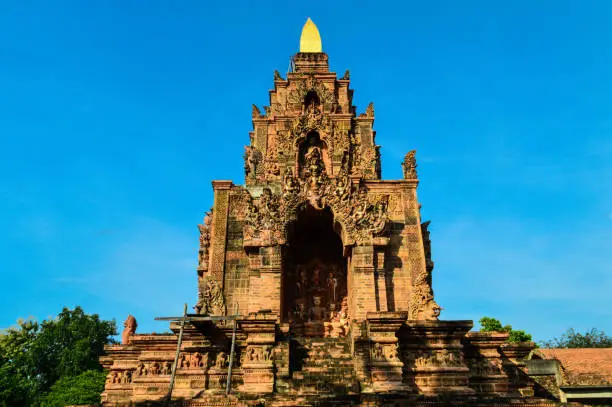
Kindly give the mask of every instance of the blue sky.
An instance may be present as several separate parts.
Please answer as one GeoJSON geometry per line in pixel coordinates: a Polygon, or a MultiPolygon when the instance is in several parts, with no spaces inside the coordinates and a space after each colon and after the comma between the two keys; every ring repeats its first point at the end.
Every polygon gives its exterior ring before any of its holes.
{"type": "Polygon", "coordinates": [[[327,2],[80,1],[13,1],[0,3],[0,243],[2,258],[0,277],[0,327],[10,326],[19,316],[43,319],[76,305],[121,324],[129,312],[136,316],[141,332],[166,331],[167,324],[153,321],[155,316],[180,314],[184,302],[195,304],[198,224],[212,204],[211,180],[224,178],[243,183],[243,146],[248,143],[252,103],[266,105],[275,69],[286,73],[290,55],[297,53],[301,28],[309,15],[318,26],[333,70],[341,74],[350,68],[356,106],[362,112],[370,101],[375,101],[377,140],[382,146],[383,179],[401,178],[401,159],[409,149],[417,149],[423,219],[431,219],[435,293],[445,319],[475,319],[490,315],[534,334],[536,341],[558,336],[570,327],[582,330],[596,327],[612,334],[612,30],[612,3],[605,1],[543,1],[327,2]]]}

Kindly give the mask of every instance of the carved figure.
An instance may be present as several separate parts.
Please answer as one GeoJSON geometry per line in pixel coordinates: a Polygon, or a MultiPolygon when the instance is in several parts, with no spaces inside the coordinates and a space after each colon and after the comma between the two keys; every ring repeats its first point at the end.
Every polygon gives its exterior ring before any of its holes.
{"type": "Polygon", "coordinates": [[[272,358],[272,348],[270,347],[265,347],[263,350],[263,360],[266,361],[270,361],[272,358]]]}
{"type": "Polygon", "coordinates": [[[245,153],[244,157],[245,161],[245,174],[248,178],[250,176],[255,177],[256,175],[257,169],[263,158],[262,153],[253,146],[245,146],[245,153]]]}
{"type": "Polygon", "coordinates": [[[203,293],[194,308],[198,314],[205,315],[225,315],[225,302],[222,290],[218,282],[214,279],[210,277],[206,277],[205,285],[203,293]]]}
{"type": "Polygon", "coordinates": [[[121,383],[125,384],[131,382],[131,372],[127,371],[123,371],[121,375],[121,383]]]}
{"type": "Polygon", "coordinates": [[[256,359],[255,348],[251,346],[247,348],[246,355],[246,359],[251,362],[254,362],[256,359]]]}
{"type": "Polygon", "coordinates": [[[200,367],[202,355],[198,352],[196,352],[189,355],[189,365],[191,368],[195,368],[200,367]]]}
{"type": "Polygon", "coordinates": [[[294,311],[293,314],[297,322],[303,322],[305,321],[307,316],[306,313],[305,306],[303,302],[298,302],[300,303],[297,303],[294,311]]]}
{"type": "Polygon", "coordinates": [[[382,344],[378,343],[373,344],[372,353],[372,358],[375,360],[384,360],[384,352],[382,344]]]}
{"type": "Polygon", "coordinates": [[[118,372],[114,372],[111,377],[111,382],[112,384],[116,384],[120,383],[120,380],[118,372]]]}
{"type": "Polygon", "coordinates": [[[215,367],[218,368],[222,368],[227,367],[227,355],[223,352],[219,352],[217,355],[215,363],[215,367]]]}
{"type": "Polygon", "coordinates": [[[272,238],[282,242],[286,235],[286,225],[291,221],[296,219],[300,205],[306,200],[316,209],[320,210],[327,206],[331,207],[335,218],[343,227],[343,234],[347,241],[359,244],[384,231],[388,218],[388,195],[381,196],[373,204],[368,201],[367,187],[363,184],[353,187],[348,176],[348,156],[345,156],[343,167],[335,179],[330,179],[326,174],[320,147],[313,144],[305,155],[302,178],[297,178],[288,170],[283,181],[283,190],[281,194],[265,193],[256,202],[247,190],[243,191],[246,204],[243,232],[245,241],[260,238],[267,239],[272,238]]]}
{"type": "Polygon", "coordinates": [[[136,369],[135,374],[137,376],[142,376],[146,374],[145,371],[145,365],[142,363],[144,362],[139,362],[139,363],[136,369]]]}
{"type": "Polygon", "coordinates": [[[343,299],[343,304],[338,312],[336,309],[335,304],[330,304],[330,321],[325,323],[325,336],[334,338],[346,336],[348,333],[349,324],[348,315],[346,311],[347,306],[343,299]]]}
{"type": "Polygon", "coordinates": [[[287,194],[293,194],[299,191],[299,185],[298,181],[294,178],[292,169],[288,168],[285,174],[283,187],[284,189],[284,193],[287,194]]]}
{"type": "Polygon", "coordinates": [[[416,150],[412,150],[406,154],[402,163],[404,179],[417,179],[417,174],[416,167],[417,169],[416,158],[416,150]]]}
{"type": "Polygon", "coordinates": [[[370,102],[366,109],[366,113],[365,111],[366,117],[374,117],[374,106],[373,102],[370,102]]]}
{"type": "Polygon", "coordinates": [[[435,365],[436,361],[436,357],[431,352],[427,351],[422,351],[418,353],[416,359],[415,357],[414,363],[416,367],[423,367],[428,366],[435,365]]]}
{"type": "Polygon", "coordinates": [[[459,367],[463,365],[463,359],[459,351],[451,351],[444,349],[436,355],[437,361],[440,365],[444,366],[453,367],[459,367]]]}
{"type": "Polygon", "coordinates": [[[343,80],[349,80],[350,78],[350,71],[348,70],[346,70],[342,78],[340,79],[343,80]]]}
{"type": "Polygon", "coordinates": [[[200,246],[198,260],[198,265],[199,275],[203,277],[203,272],[207,271],[208,269],[209,251],[211,235],[212,215],[212,209],[207,212],[205,216],[202,224],[197,224],[200,232],[200,246]]]}
{"type": "Polygon", "coordinates": [[[321,298],[318,296],[314,296],[313,299],[313,306],[310,308],[309,313],[309,320],[312,321],[320,321],[324,320],[326,316],[326,312],[325,308],[321,306],[321,298]]]}
{"type": "Polygon", "coordinates": [[[130,314],[124,323],[124,329],[122,333],[122,344],[125,345],[129,344],[131,340],[130,337],[135,334],[136,329],[137,327],[137,323],[135,317],[130,314]]]}
{"type": "Polygon", "coordinates": [[[338,284],[338,280],[336,276],[334,274],[331,270],[327,278],[328,294],[328,300],[333,302],[334,303],[336,302],[337,298],[336,299],[338,284]]]}
{"type": "Polygon", "coordinates": [[[391,344],[384,347],[384,354],[386,359],[389,360],[398,360],[398,348],[397,344],[391,344]]]}
{"type": "Polygon", "coordinates": [[[297,267],[297,271],[299,276],[299,279],[296,284],[296,297],[299,299],[304,298],[306,294],[306,289],[308,285],[306,272],[305,267],[306,266],[301,265],[297,267]]]}

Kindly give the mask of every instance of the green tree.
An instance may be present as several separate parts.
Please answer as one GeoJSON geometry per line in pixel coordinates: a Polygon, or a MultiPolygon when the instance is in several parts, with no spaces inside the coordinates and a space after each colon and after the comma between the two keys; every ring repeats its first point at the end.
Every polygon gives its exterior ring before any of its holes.
{"type": "Polygon", "coordinates": [[[40,403],[41,407],[63,407],[67,405],[92,404],[100,402],[100,395],[104,388],[106,376],[106,371],[88,370],[76,376],[69,376],[61,378],[51,386],[50,392],[43,397],[40,403]]]}
{"type": "Polygon", "coordinates": [[[481,331],[486,332],[499,332],[510,333],[507,341],[512,343],[527,342],[532,340],[532,336],[524,331],[522,330],[514,330],[511,325],[507,325],[503,326],[499,320],[489,317],[484,317],[479,320],[481,327],[481,331]]]}
{"type": "Polygon", "coordinates": [[[35,362],[36,370],[40,373],[39,378],[43,389],[48,390],[60,377],[75,376],[88,370],[101,370],[98,357],[102,354],[104,345],[113,341],[109,337],[116,334],[115,321],[102,321],[97,314],[87,316],[82,308],[77,306],[74,310],[64,309],[56,319],[43,322],[31,350],[36,356],[35,362]]]}
{"type": "Polygon", "coordinates": [[[37,391],[37,387],[36,372],[33,366],[30,350],[38,331],[39,325],[33,321],[29,321],[19,320],[16,327],[11,327],[0,334],[0,406],[3,407],[23,405],[29,405],[37,391]]]}
{"type": "Polygon", "coordinates": [[[612,338],[607,336],[604,331],[598,331],[595,327],[585,333],[576,332],[573,328],[569,328],[560,338],[555,338],[551,340],[542,342],[541,346],[545,348],[608,348],[612,347],[612,338]]]}
{"type": "Polygon", "coordinates": [[[87,315],[79,306],[72,310],[64,308],[57,318],[39,323],[32,321],[19,321],[15,328],[11,328],[0,334],[0,407],[9,406],[37,406],[60,378],[74,378],[88,371],[102,371],[99,359],[105,344],[114,342],[111,336],[116,334],[115,321],[101,321],[98,315],[87,315]]]}

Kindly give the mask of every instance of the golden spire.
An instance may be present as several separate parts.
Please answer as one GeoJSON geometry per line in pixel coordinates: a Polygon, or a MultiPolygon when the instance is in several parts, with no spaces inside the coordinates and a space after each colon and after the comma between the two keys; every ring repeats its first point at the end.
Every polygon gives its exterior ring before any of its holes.
{"type": "Polygon", "coordinates": [[[318,30],[316,26],[309,17],[307,21],[303,27],[301,36],[300,41],[300,53],[322,53],[322,44],[320,35],[318,30]]]}

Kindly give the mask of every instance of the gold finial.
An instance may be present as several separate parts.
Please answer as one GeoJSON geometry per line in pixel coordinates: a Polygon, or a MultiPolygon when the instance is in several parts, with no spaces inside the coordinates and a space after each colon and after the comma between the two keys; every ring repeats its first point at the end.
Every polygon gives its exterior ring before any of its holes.
{"type": "Polygon", "coordinates": [[[309,17],[307,21],[303,27],[301,36],[300,41],[300,52],[305,53],[322,53],[322,44],[320,35],[318,30],[316,26],[309,17]]]}

